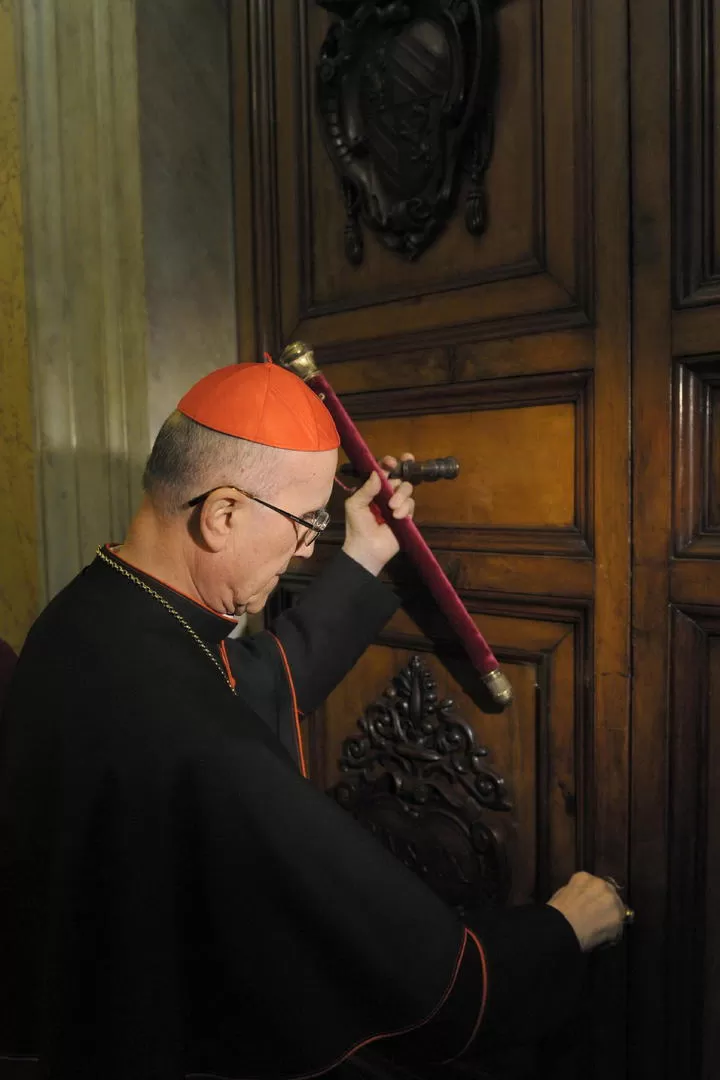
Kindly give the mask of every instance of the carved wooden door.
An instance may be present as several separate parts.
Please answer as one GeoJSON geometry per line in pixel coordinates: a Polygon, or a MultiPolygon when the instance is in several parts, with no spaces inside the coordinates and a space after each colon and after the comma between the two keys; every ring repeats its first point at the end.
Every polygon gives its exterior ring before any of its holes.
{"type": "MultiPolygon", "coordinates": [[[[416,654],[488,753],[485,760],[506,783],[511,810],[489,810],[485,821],[502,836],[511,874],[510,901],[544,900],[579,867],[628,880],[629,546],[629,206],[627,0],[517,0],[474,4],[499,40],[496,93],[491,94],[492,66],[480,78],[484,141],[461,160],[474,175],[463,178],[447,224],[416,244],[390,244],[359,219],[353,189],[343,186],[324,142],[333,103],[319,116],[316,68],[329,28],[359,5],[295,0],[239,0],[233,7],[240,349],[245,358],[301,338],[314,346],[319,363],[377,455],[410,449],[420,460],[454,454],[462,465],[459,479],[419,489],[416,520],[513,682],[515,702],[503,715],[486,712],[470,672],[427,594],[399,567],[409,602],[307,727],[313,779],[325,788],[337,783],[344,741],[358,731],[358,721],[416,654]]],[[[402,45],[405,82],[427,98],[451,85],[441,41],[417,26],[397,44],[406,9],[431,21],[428,6],[380,1],[363,6],[378,23],[376,50],[363,38],[364,118],[374,128],[366,154],[384,156],[385,190],[412,197],[415,174],[401,168],[407,119],[394,96],[377,112],[402,45]]],[[[580,1055],[554,1067],[554,1076],[620,1078],[626,1066],[625,949],[598,956],[594,970],[595,1008],[583,1031],[580,1055]]],[[[285,578],[278,602],[288,604],[340,543],[340,527],[320,546],[314,563],[285,578]]],[[[430,137],[417,147],[418,166],[445,175],[447,142],[430,137]]],[[[461,16],[460,2],[442,6],[461,16]]]]}

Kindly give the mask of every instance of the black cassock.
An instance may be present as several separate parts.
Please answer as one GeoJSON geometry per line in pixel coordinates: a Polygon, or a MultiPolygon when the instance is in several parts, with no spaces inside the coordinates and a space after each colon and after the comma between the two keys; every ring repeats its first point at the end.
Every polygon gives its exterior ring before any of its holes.
{"type": "Polygon", "coordinates": [[[180,613],[186,627],[152,595],[99,557],[60,594],[37,620],[22,651],[3,716],[0,749],[0,1057],[39,1057],[38,1075],[71,1080],[175,1080],[187,1076],[264,1080],[326,1073],[369,1043],[397,1062],[439,1062],[482,1050],[483,1040],[532,1039],[565,1020],[577,996],[584,967],[575,936],[562,914],[543,905],[484,917],[466,928],[451,909],[300,772],[294,697],[301,712],[313,710],[342,678],[397,607],[393,593],[342,553],[268,632],[245,641],[226,638],[233,624],[151,578],[136,574],[180,613]],[[228,665],[237,684],[233,692],[212,658],[228,665]]]}

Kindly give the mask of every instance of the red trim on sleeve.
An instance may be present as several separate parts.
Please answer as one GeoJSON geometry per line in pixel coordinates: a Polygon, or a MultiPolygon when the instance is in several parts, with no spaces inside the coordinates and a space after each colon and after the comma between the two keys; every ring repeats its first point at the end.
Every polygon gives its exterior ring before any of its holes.
{"type": "Polygon", "coordinates": [[[300,722],[295,689],[293,680],[288,660],[283,646],[279,639],[274,634],[269,633],[276,643],[283,662],[291,693],[298,757],[301,772],[304,778],[308,778],[308,772],[305,760],[300,726],[300,722]]]}
{"type": "MultiPolygon", "coordinates": [[[[468,936],[472,936],[478,948],[484,966],[484,955],[480,944],[471,932],[464,928],[463,937],[450,980],[438,1003],[425,1018],[400,1030],[382,1033],[372,1036],[350,1047],[336,1060],[309,1073],[288,1075],[284,1080],[312,1080],[333,1070],[364,1047],[383,1039],[389,1039],[409,1034],[423,1027],[433,1019],[446,1003],[454,988],[466,952],[468,936]]],[[[216,1073],[189,1073],[186,1080],[231,1080],[231,1078],[216,1073]]]]}
{"type": "Polygon", "coordinates": [[[469,1049],[477,1035],[485,1015],[488,995],[488,974],[487,963],[484,950],[479,940],[472,930],[466,929],[466,934],[474,943],[478,952],[481,964],[483,976],[483,991],[481,1003],[477,1018],[469,1038],[458,1053],[443,1064],[454,1061],[463,1056],[469,1049]]]}
{"type": "MultiPolygon", "coordinates": [[[[374,1035],[362,1042],[358,1042],[335,1061],[312,1072],[302,1072],[302,1074],[290,1074],[285,1080],[310,1080],[314,1077],[321,1077],[331,1070],[336,1068],[372,1042],[377,1042],[381,1039],[394,1039],[401,1035],[409,1035],[411,1031],[416,1031],[432,1021],[448,999],[457,980],[467,945],[467,936],[470,931],[465,930],[456,962],[448,985],[443,995],[437,1003],[433,1011],[417,1024],[411,1024],[399,1031],[386,1031],[381,1035],[374,1035]]],[[[215,1072],[189,1072],[186,1080],[230,1080],[230,1077],[221,1076],[215,1072]]],[[[475,943],[480,947],[474,934],[475,943]]],[[[484,953],[480,950],[480,956],[484,953]]]]}
{"type": "Polygon", "coordinates": [[[450,981],[440,1000],[430,1014],[420,1022],[400,1031],[379,1034],[371,1037],[358,1044],[339,1061],[333,1067],[339,1064],[353,1054],[370,1044],[382,1039],[397,1037],[419,1029],[435,1018],[447,1001],[453,990],[465,956],[469,931],[464,927],[464,937],[456,961],[450,981]]]}

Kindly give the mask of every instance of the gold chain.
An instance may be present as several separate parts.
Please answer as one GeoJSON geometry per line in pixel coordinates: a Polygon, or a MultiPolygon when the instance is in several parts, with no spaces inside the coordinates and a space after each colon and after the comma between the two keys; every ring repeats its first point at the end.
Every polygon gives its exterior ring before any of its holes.
{"type": "Polygon", "coordinates": [[[119,573],[126,577],[151,596],[167,611],[175,618],[217,668],[233,694],[235,692],[227,672],[222,664],[183,617],[169,602],[150,586],[123,566],[108,556],[102,547],[98,547],[96,553],[99,558],[119,573]]]}

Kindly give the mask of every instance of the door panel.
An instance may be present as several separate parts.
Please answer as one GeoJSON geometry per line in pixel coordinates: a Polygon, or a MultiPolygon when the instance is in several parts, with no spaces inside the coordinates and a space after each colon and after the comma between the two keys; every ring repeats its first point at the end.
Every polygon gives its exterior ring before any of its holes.
{"type": "Polygon", "coordinates": [[[432,414],[365,421],[362,426],[364,439],[371,445],[411,445],[418,460],[437,456],[437,448],[451,438],[454,453],[462,463],[464,497],[461,501],[449,483],[438,483],[424,491],[416,519],[420,526],[442,525],[469,529],[476,524],[492,527],[515,527],[528,531],[532,526],[570,528],[574,518],[574,418],[572,405],[555,405],[513,410],[469,411],[454,415],[450,436],[446,414],[432,414]],[[512,462],[498,454],[498,448],[511,432],[519,450],[532,455],[527,472],[520,476],[512,462]],[[493,490],[488,490],[485,479],[492,476],[493,490]]]}

